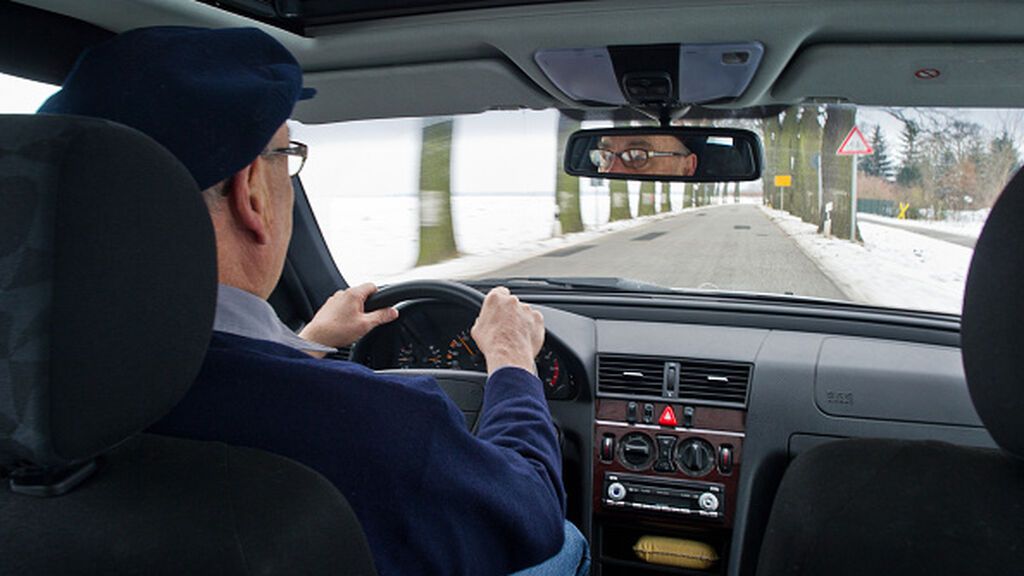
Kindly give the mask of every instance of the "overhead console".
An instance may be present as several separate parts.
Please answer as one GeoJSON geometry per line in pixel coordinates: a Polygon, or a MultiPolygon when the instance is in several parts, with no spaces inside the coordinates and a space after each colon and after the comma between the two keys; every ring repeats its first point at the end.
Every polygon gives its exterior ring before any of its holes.
{"type": "Polygon", "coordinates": [[[759,42],[720,44],[671,44],[544,50],[536,53],[535,60],[552,83],[573,100],[589,105],[630,105],[639,107],[654,106],[672,108],[688,105],[735,99],[745,91],[760,64],[764,49],[759,42]]]}

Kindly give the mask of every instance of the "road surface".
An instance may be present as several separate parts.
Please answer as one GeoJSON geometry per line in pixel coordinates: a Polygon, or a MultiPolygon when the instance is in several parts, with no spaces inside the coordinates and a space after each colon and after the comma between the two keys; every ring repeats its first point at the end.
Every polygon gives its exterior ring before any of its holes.
{"type": "Polygon", "coordinates": [[[624,231],[609,234],[585,243],[557,250],[487,273],[486,277],[531,276],[610,276],[635,279],[670,287],[695,288],[780,293],[844,300],[850,300],[836,286],[764,212],[754,205],[724,205],[690,211],[624,231]]]}

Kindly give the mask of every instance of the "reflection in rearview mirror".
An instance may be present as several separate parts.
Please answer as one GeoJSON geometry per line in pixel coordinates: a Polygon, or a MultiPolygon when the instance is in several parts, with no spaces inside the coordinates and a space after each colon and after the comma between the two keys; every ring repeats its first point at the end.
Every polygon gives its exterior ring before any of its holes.
{"type": "Polygon", "coordinates": [[[760,141],[754,133],[744,130],[676,127],[672,128],[628,128],[578,131],[571,136],[566,147],[565,170],[572,175],[615,179],[706,182],[755,180],[761,176],[761,154],[760,141]]]}

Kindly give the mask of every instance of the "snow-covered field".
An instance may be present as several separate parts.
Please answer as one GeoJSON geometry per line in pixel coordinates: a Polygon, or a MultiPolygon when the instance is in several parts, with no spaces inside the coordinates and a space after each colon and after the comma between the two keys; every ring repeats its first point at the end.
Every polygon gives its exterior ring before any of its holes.
{"type": "Polygon", "coordinates": [[[863,245],[832,237],[828,238],[817,234],[815,225],[805,223],[787,213],[764,208],[765,212],[787,233],[852,300],[863,303],[891,307],[926,310],[959,314],[961,310],[964,286],[973,249],[927,237],[909,230],[898,230],[861,219],[859,224],[864,241],[863,245]]]}

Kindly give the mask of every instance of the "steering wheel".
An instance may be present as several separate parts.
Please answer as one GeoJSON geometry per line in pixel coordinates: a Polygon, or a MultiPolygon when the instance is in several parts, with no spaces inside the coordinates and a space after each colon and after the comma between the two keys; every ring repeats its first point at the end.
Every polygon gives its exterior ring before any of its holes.
{"type": "MultiPolygon", "coordinates": [[[[478,313],[484,301],[484,294],[464,284],[442,280],[416,280],[383,287],[367,299],[363,309],[370,311],[392,306],[404,301],[426,299],[431,299],[464,306],[478,313]]],[[[487,374],[481,372],[440,368],[377,370],[378,373],[407,377],[432,376],[463,413],[470,429],[475,433],[477,420],[482,406],[484,386],[487,380],[487,374]]],[[[374,340],[371,332],[352,345],[351,358],[356,359],[366,357],[368,343],[374,340]]]]}
{"type": "Polygon", "coordinates": [[[484,295],[478,291],[464,284],[443,280],[416,280],[383,287],[367,299],[363,308],[368,312],[391,306],[407,300],[429,298],[451,303],[462,304],[479,312],[484,300],[484,295]]]}

